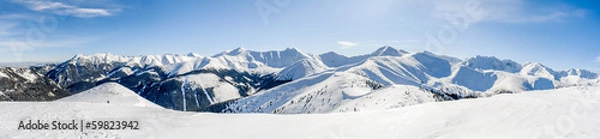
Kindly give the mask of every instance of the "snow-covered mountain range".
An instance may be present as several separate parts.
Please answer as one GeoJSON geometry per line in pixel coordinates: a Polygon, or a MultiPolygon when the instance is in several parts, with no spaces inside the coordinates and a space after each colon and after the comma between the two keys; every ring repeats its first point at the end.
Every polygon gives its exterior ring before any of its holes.
{"type": "MultiPolygon", "coordinates": [[[[109,82],[114,82],[127,88],[144,98],[165,108],[188,111],[203,111],[245,113],[249,112],[272,113],[319,113],[355,111],[401,107],[427,102],[453,100],[489,96],[502,93],[515,93],[532,90],[544,90],[583,85],[596,85],[600,81],[597,73],[581,69],[554,70],[539,63],[518,63],[511,60],[503,60],[490,56],[476,56],[464,59],[424,52],[411,53],[386,46],[380,48],[369,54],[349,57],[332,52],[318,55],[309,54],[293,48],[276,51],[254,51],[241,48],[230,50],[211,56],[203,56],[193,53],[182,55],[173,55],[123,56],[110,54],[78,55],[65,62],[59,64],[31,68],[42,69],[36,73],[55,82],[57,89],[64,88],[74,94],[85,91],[109,82]]],[[[0,81],[14,79],[16,75],[4,76],[6,70],[0,70],[0,81]]],[[[3,87],[0,91],[6,93],[11,87],[3,87]]]]}

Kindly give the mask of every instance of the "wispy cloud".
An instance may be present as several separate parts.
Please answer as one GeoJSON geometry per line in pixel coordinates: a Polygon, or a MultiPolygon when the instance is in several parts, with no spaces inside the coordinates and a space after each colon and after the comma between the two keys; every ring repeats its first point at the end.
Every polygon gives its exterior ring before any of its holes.
{"type": "Polygon", "coordinates": [[[83,18],[89,18],[105,16],[111,16],[115,12],[120,10],[112,10],[100,8],[85,8],[73,5],[71,5],[59,2],[55,2],[46,0],[14,0],[13,2],[24,5],[31,10],[40,12],[44,12],[61,15],[71,16],[83,18]]]}
{"type": "Polygon", "coordinates": [[[0,20],[31,20],[35,19],[30,15],[26,14],[3,14],[5,15],[0,15],[0,20]]]}
{"type": "Polygon", "coordinates": [[[432,15],[438,18],[445,19],[448,17],[448,13],[467,13],[471,23],[484,22],[520,23],[530,23],[553,22],[557,22],[564,21],[569,18],[584,18],[587,14],[587,10],[583,9],[573,8],[563,5],[558,4],[554,5],[539,6],[533,7],[524,0],[492,0],[478,1],[473,8],[465,6],[470,2],[467,0],[447,1],[435,0],[431,1],[436,1],[432,15]]]}
{"type": "Polygon", "coordinates": [[[586,10],[580,9],[573,9],[575,10],[571,10],[565,11],[559,10],[547,13],[539,14],[533,14],[520,16],[508,17],[497,19],[497,20],[501,22],[514,23],[531,23],[552,22],[559,22],[564,21],[569,18],[582,18],[586,16],[587,12],[586,10]]]}
{"type": "Polygon", "coordinates": [[[28,14],[3,14],[5,15],[0,15],[0,37],[5,37],[3,38],[9,37],[13,37],[17,35],[21,35],[27,32],[28,31],[20,29],[21,26],[24,26],[24,21],[34,21],[37,19],[32,16],[28,14]]]}
{"type": "MultiPolygon", "coordinates": [[[[68,16],[72,16],[82,18],[88,18],[114,15],[112,13],[120,10],[113,10],[98,8],[84,8],[67,3],[59,2],[55,2],[48,0],[11,0],[12,3],[22,5],[31,11],[28,12],[14,13],[0,15],[0,48],[2,49],[16,51],[28,51],[35,50],[35,48],[54,47],[69,47],[82,45],[94,40],[94,39],[72,36],[56,34],[49,34],[53,31],[46,32],[42,30],[44,38],[36,38],[36,41],[26,41],[28,30],[32,26],[26,23],[31,23],[31,21],[38,21],[42,15],[47,13],[68,16]]],[[[32,34],[36,36],[40,34],[32,34]]]]}
{"type": "Polygon", "coordinates": [[[358,45],[360,44],[352,42],[346,41],[338,41],[337,43],[341,45],[342,47],[342,49],[348,49],[358,45]]]}
{"type": "Polygon", "coordinates": [[[600,63],[600,57],[599,55],[596,59],[596,62],[600,63]]]}
{"type": "Polygon", "coordinates": [[[91,40],[81,39],[75,39],[75,38],[71,40],[64,40],[49,41],[37,42],[33,42],[13,41],[0,41],[0,47],[6,47],[21,50],[25,50],[37,48],[50,47],[71,47],[87,43],[91,40]]]}
{"type": "Polygon", "coordinates": [[[0,60],[16,62],[23,61],[45,61],[50,60],[45,58],[40,58],[31,54],[47,50],[46,48],[55,49],[64,49],[80,47],[85,47],[85,44],[89,44],[95,40],[90,38],[72,37],[64,37],[66,38],[53,39],[36,42],[19,41],[11,39],[12,40],[0,40],[0,53],[7,57],[9,59],[4,59],[0,60]]]}
{"type": "Polygon", "coordinates": [[[0,36],[4,36],[15,35],[13,34],[15,33],[11,32],[11,29],[17,26],[19,24],[10,22],[4,22],[0,21],[0,24],[2,24],[2,26],[0,26],[0,36]]]}

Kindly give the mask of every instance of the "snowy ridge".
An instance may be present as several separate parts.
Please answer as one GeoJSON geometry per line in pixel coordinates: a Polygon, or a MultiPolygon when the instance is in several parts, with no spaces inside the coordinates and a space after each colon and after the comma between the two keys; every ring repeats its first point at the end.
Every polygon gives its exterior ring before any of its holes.
{"type": "Polygon", "coordinates": [[[95,87],[89,90],[64,98],[57,100],[57,102],[75,102],[96,103],[124,106],[146,107],[151,108],[163,108],[141,97],[134,92],[116,83],[106,83],[95,87]]]}
{"type": "Polygon", "coordinates": [[[467,59],[461,64],[464,65],[464,66],[479,70],[487,70],[504,71],[508,72],[513,73],[519,72],[523,68],[521,64],[518,63],[511,60],[500,60],[495,57],[489,56],[476,56],[467,59]]]}
{"type": "Polygon", "coordinates": [[[546,78],[551,79],[560,79],[561,75],[553,70],[539,63],[533,63],[529,62],[529,63],[524,64],[523,69],[520,73],[521,75],[528,76],[533,76],[546,78]]]}
{"type": "Polygon", "coordinates": [[[385,46],[378,49],[372,53],[371,52],[371,56],[402,56],[406,54],[408,54],[409,53],[403,50],[399,50],[394,48],[390,46],[385,46]]]}
{"type": "Polygon", "coordinates": [[[409,53],[403,50],[399,50],[394,48],[390,46],[384,46],[380,48],[379,48],[370,54],[349,57],[342,55],[338,54],[334,52],[328,52],[317,56],[322,60],[324,64],[330,67],[339,67],[356,63],[362,61],[363,61],[371,57],[386,56],[392,56],[399,57],[404,55],[409,54],[409,53]]]}
{"type": "Polygon", "coordinates": [[[211,57],[215,58],[219,58],[227,61],[234,62],[244,63],[245,62],[252,62],[254,61],[263,63],[267,66],[277,68],[282,68],[288,66],[293,63],[300,60],[305,59],[312,59],[312,56],[303,52],[298,49],[294,48],[288,48],[284,50],[280,51],[267,51],[261,52],[246,50],[245,48],[239,47],[239,48],[232,50],[224,52],[211,57]]]}
{"type": "Polygon", "coordinates": [[[285,68],[278,73],[277,79],[282,80],[293,80],[302,78],[312,74],[324,72],[324,71],[329,69],[330,68],[320,62],[315,61],[310,59],[304,59],[299,61],[298,61],[291,65],[285,68]]]}
{"type": "Polygon", "coordinates": [[[164,66],[172,64],[179,63],[196,59],[203,57],[197,54],[179,55],[168,54],[162,55],[157,55],[135,56],[126,56],[116,55],[109,53],[104,54],[97,54],[88,56],[82,55],[77,55],[67,62],[73,64],[79,64],[87,62],[97,64],[115,62],[128,63],[125,65],[132,66],[149,67],[164,66]]]}

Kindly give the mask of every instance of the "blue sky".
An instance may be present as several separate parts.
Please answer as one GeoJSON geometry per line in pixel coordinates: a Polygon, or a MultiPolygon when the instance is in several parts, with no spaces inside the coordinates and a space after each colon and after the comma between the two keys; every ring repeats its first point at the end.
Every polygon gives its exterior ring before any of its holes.
{"type": "Polygon", "coordinates": [[[64,61],[76,54],[110,53],[124,55],[171,54],[184,54],[193,52],[208,56],[239,47],[255,50],[284,49],[288,47],[294,47],[313,54],[318,54],[333,51],[349,56],[369,53],[384,45],[388,45],[411,52],[427,51],[463,58],[479,55],[489,55],[521,62],[539,62],[556,69],[585,68],[600,73],[600,1],[592,0],[581,1],[553,0],[342,0],[188,0],[175,1],[109,0],[0,0],[0,62],[49,61],[64,61]]]}

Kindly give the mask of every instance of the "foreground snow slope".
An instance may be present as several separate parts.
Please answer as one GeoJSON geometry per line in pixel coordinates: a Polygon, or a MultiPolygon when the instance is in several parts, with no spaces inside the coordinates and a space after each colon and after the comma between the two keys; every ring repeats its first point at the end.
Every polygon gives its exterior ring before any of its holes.
{"type": "Polygon", "coordinates": [[[600,138],[600,120],[596,117],[600,117],[600,87],[589,87],[585,86],[541,91],[531,91],[518,94],[505,94],[486,98],[434,103],[428,103],[395,109],[350,113],[298,115],[238,114],[223,114],[189,113],[163,109],[101,103],[71,102],[8,102],[0,103],[0,123],[0,138],[7,138],[164,138],[491,138],[600,138]],[[29,131],[17,130],[19,120],[56,120],[135,120],[140,120],[140,131],[29,131]]]}
{"type": "Polygon", "coordinates": [[[161,107],[139,96],[139,95],[123,86],[117,83],[106,83],[95,87],[89,90],[64,98],[57,100],[59,102],[77,102],[100,103],[106,103],[116,105],[136,106],[141,107],[161,108],[161,107]]]}

